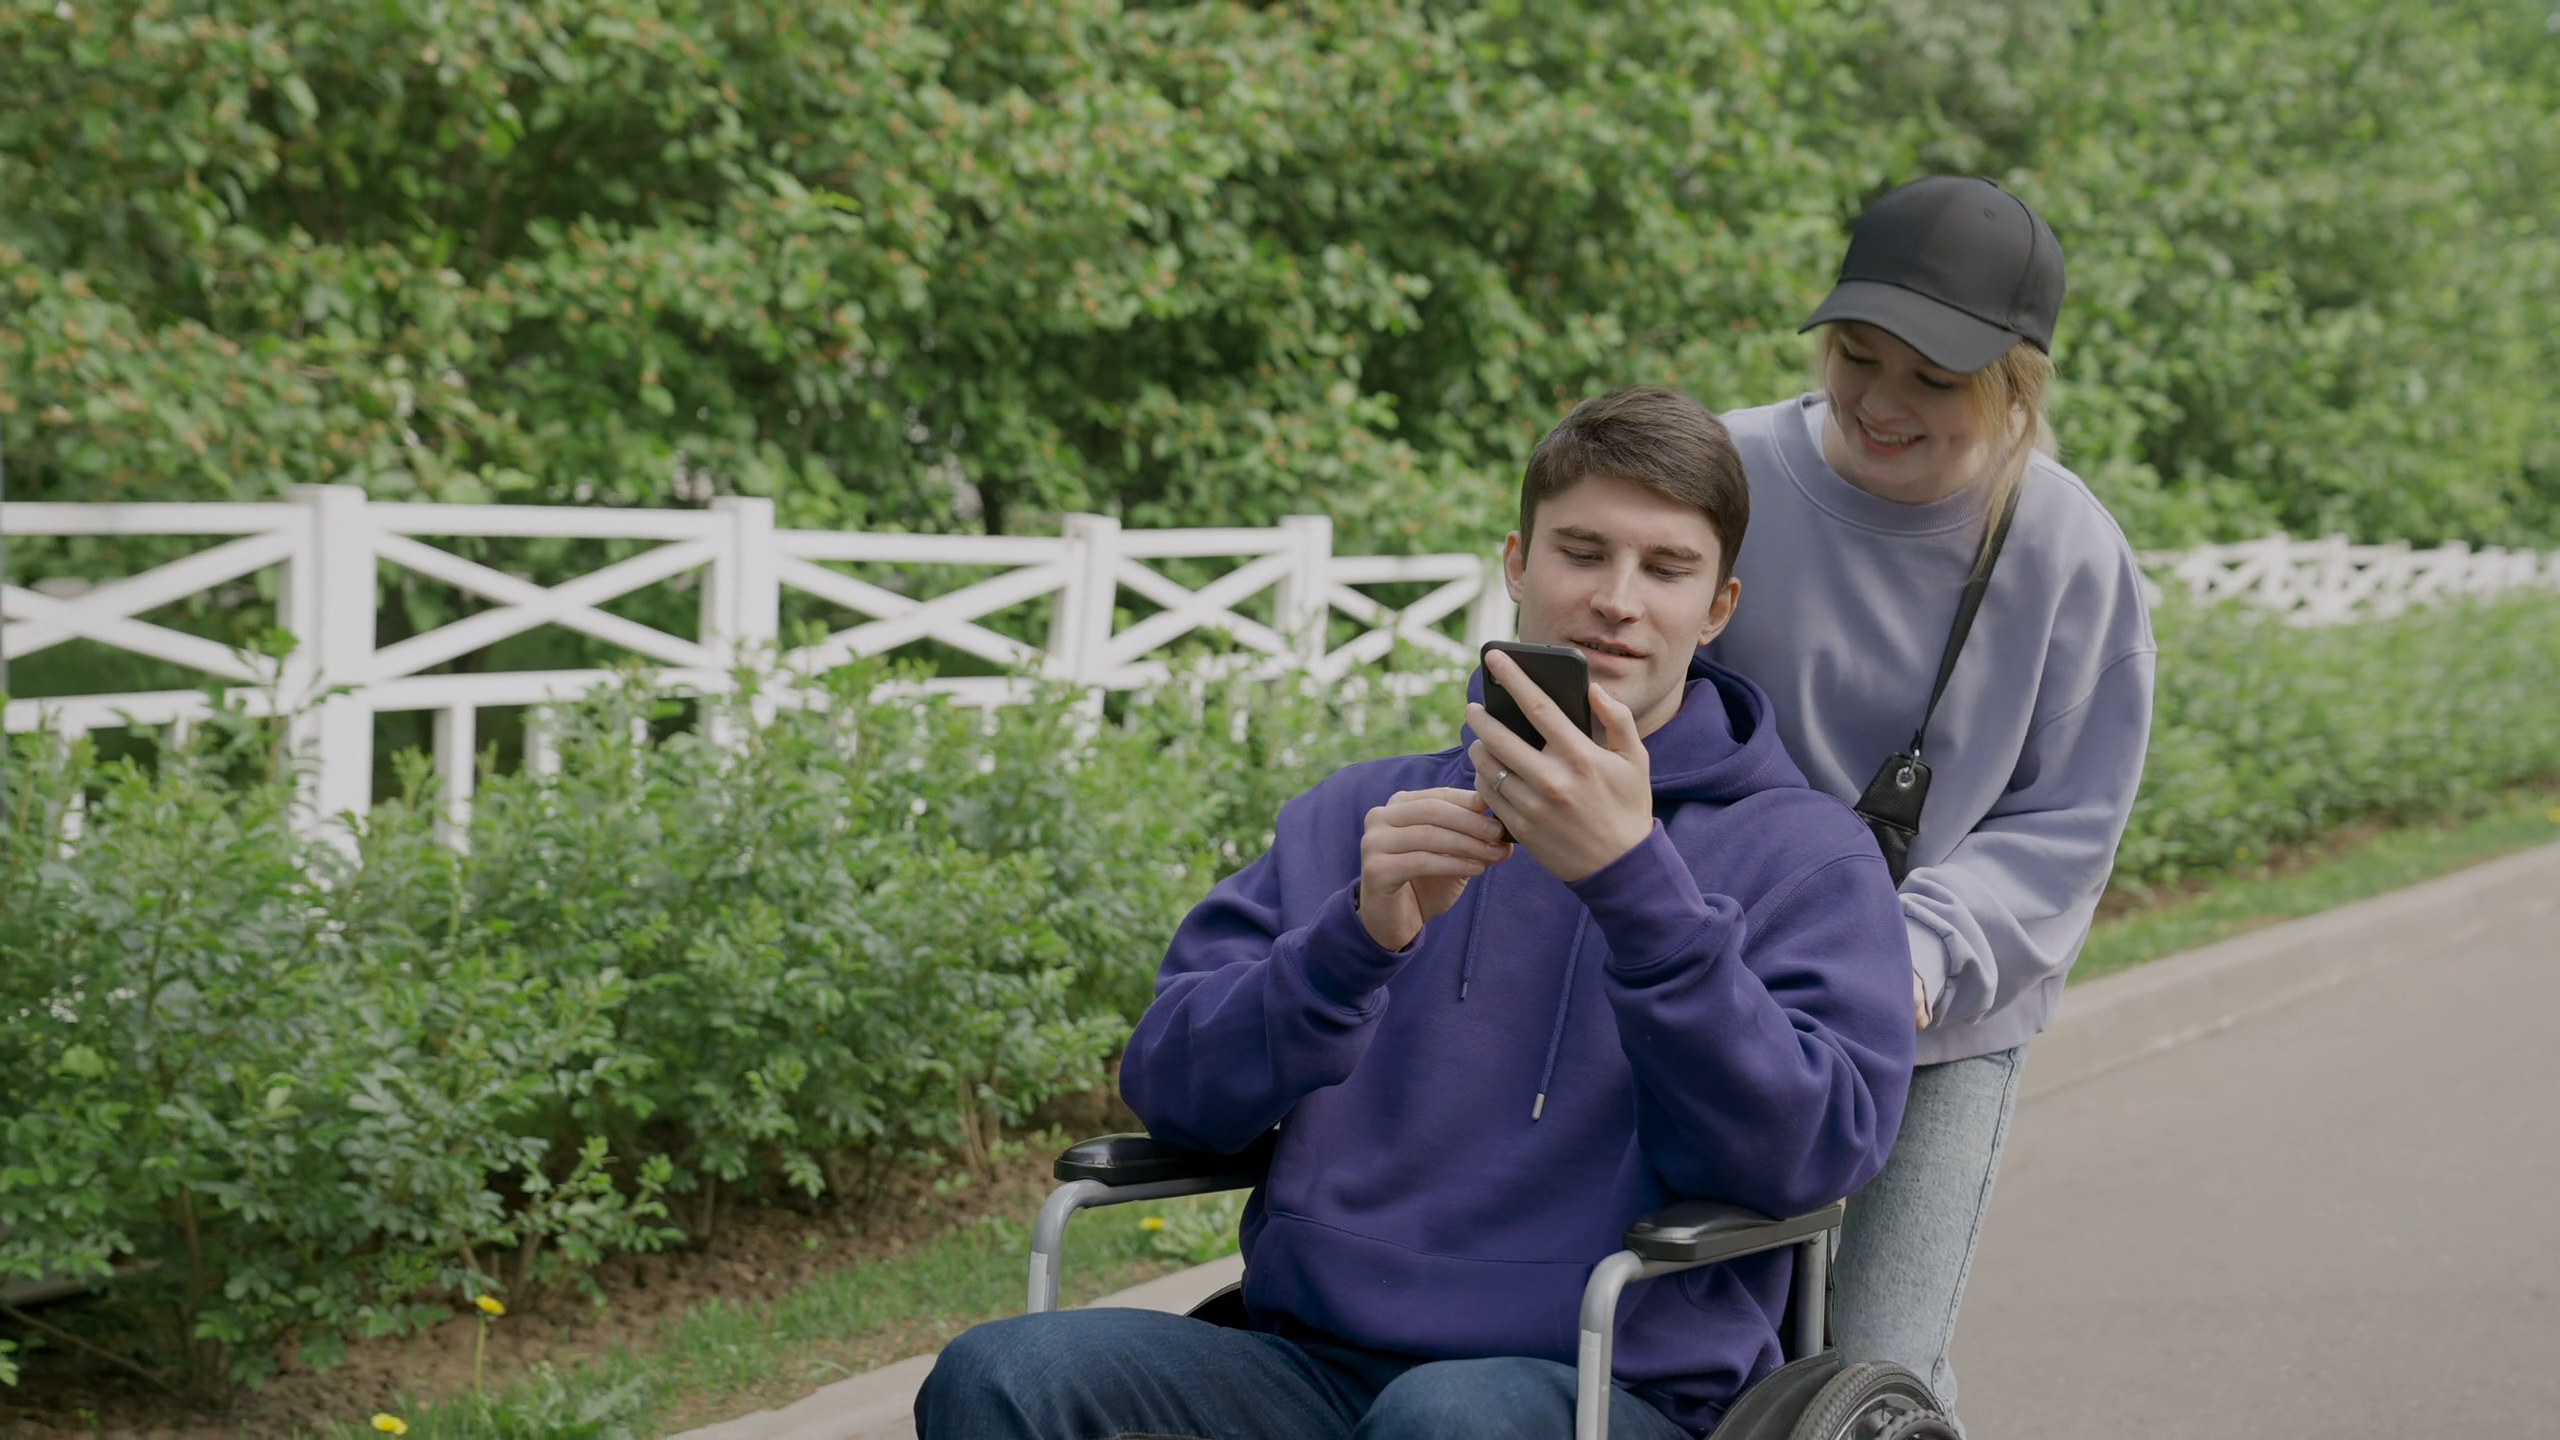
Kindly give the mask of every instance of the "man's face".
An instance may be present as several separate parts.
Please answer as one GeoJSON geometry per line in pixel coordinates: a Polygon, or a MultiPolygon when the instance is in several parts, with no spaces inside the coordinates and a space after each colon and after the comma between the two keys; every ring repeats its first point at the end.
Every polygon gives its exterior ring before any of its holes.
{"type": "Polygon", "coordinates": [[[1593,475],[1540,504],[1531,537],[1515,531],[1506,539],[1504,559],[1508,591],[1519,608],[1519,637],[1526,642],[1574,646],[1588,658],[1592,679],[1632,711],[1641,733],[1650,733],[1677,712],[1692,653],[1726,627],[1739,596],[1739,582],[1720,575],[1720,539],[1706,517],[1695,508],[1613,476],[1593,475]]]}

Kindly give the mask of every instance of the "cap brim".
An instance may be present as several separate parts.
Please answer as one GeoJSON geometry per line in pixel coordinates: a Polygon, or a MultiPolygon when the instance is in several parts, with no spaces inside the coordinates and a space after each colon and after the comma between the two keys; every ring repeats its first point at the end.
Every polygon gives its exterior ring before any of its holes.
{"type": "Polygon", "coordinates": [[[1929,361],[1948,370],[1969,375],[1985,369],[2025,337],[1906,288],[1884,282],[1851,280],[1840,282],[1799,332],[1838,321],[1855,321],[1873,325],[1904,341],[1929,361]]]}

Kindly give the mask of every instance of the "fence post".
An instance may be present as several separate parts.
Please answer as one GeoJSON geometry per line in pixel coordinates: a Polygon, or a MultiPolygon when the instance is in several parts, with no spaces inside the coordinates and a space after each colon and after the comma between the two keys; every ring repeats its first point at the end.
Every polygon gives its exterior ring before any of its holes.
{"type": "MultiPolygon", "coordinates": [[[[727,673],[743,662],[770,666],[779,655],[780,627],[779,549],[775,530],[773,501],[766,497],[718,496],[711,501],[711,512],[721,526],[719,548],[704,576],[699,631],[703,645],[713,653],[718,668],[727,673]]],[[[728,749],[739,741],[734,705],[708,701],[703,708],[705,736],[715,745],[728,749]]],[[[758,695],[753,705],[753,721],[760,726],[772,717],[774,700],[769,690],[758,695]]]]}
{"type": "Polygon", "coordinates": [[[1090,686],[1106,684],[1110,670],[1109,650],[1116,605],[1120,522],[1114,517],[1088,514],[1067,514],[1062,533],[1066,550],[1066,579],[1059,592],[1050,631],[1045,678],[1090,686]]]}
{"type": "Polygon", "coordinates": [[[1505,572],[1501,556],[1497,554],[1484,561],[1481,587],[1469,606],[1465,643],[1470,651],[1475,651],[1488,641],[1513,639],[1516,626],[1516,609],[1508,594],[1505,572]]]}
{"type": "Polygon", "coordinates": [[[543,703],[529,708],[524,718],[523,761],[525,773],[546,781],[557,778],[561,772],[559,745],[561,722],[556,706],[543,703]]]}
{"type": "Polygon", "coordinates": [[[721,496],[711,501],[711,512],[725,520],[722,544],[707,573],[701,600],[701,636],[725,666],[760,658],[768,659],[780,636],[780,587],[773,501],[765,497],[721,496]]]}
{"type": "Polygon", "coordinates": [[[281,678],[280,697],[291,709],[288,737],[295,751],[309,757],[314,767],[304,789],[305,821],[315,826],[345,814],[362,815],[370,811],[373,713],[363,689],[369,681],[376,634],[376,571],[374,534],[362,488],[342,485],[295,486],[293,500],[305,510],[300,546],[285,568],[284,612],[297,644],[281,678]],[[319,697],[339,686],[354,692],[319,697]]]}
{"type": "Polygon", "coordinates": [[[2354,569],[2350,538],[2344,533],[2333,533],[2301,548],[2310,577],[2300,598],[2306,618],[2299,623],[2318,624],[2340,623],[2352,618],[2354,569]]]}
{"type": "Polygon", "coordinates": [[[1318,667],[1326,654],[1330,615],[1329,570],[1333,541],[1333,523],[1330,516],[1305,514],[1285,517],[1280,524],[1293,565],[1275,589],[1275,627],[1288,642],[1295,664],[1304,670],[1318,667]]]}
{"type": "Polygon", "coordinates": [[[2293,566],[2294,541],[2287,532],[2279,530],[2255,542],[2262,555],[2254,601],[2263,608],[2280,613],[2291,609],[2296,599],[2297,587],[2293,566]]]}
{"type": "Polygon", "coordinates": [[[467,853],[473,798],[476,786],[476,708],[466,703],[441,707],[434,712],[433,733],[434,767],[439,783],[441,805],[436,827],[438,838],[453,849],[467,853]]]}

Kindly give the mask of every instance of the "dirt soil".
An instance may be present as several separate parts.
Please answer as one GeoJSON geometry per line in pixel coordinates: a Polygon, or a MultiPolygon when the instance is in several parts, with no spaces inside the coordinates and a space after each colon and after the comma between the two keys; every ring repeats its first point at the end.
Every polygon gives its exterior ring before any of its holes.
{"type": "MultiPolygon", "coordinates": [[[[713,1297],[749,1302],[771,1298],[828,1271],[886,1258],[988,1214],[1020,1220],[1047,1191],[1057,1132],[1051,1131],[995,1164],[981,1182],[950,1195],[937,1195],[923,1172],[896,1175],[864,1204],[721,1209],[708,1240],[655,1255],[615,1257],[593,1272],[606,1300],[600,1308],[572,1287],[522,1299],[510,1297],[503,1342],[488,1346],[485,1381],[493,1391],[546,1361],[560,1368],[622,1348],[643,1351],[657,1330],[713,1297]]],[[[289,1434],[394,1407],[394,1396],[431,1401],[469,1393],[478,1316],[453,1318],[414,1338],[356,1343],[345,1362],[322,1375],[292,1361],[260,1392],[190,1403],[107,1361],[46,1337],[15,1389],[0,1389],[0,1438],[17,1440],[105,1434],[191,1440],[289,1434]]],[[[898,1331],[831,1348],[829,1358],[852,1370],[893,1360],[937,1338],[898,1331]]],[[[1113,1099],[1064,1122],[1068,1135],[1138,1128],[1113,1099]]],[[[813,1388],[799,1377],[777,1376],[770,1396],[725,1397],[713,1402],[723,1413],[747,1411],[813,1388]]],[[[37,1320],[63,1325],[80,1300],[28,1311],[37,1320]]],[[[722,1416],[707,1414],[684,1422],[704,1423],[722,1416]]],[[[676,1219],[692,1219],[680,1201],[676,1219]]]]}

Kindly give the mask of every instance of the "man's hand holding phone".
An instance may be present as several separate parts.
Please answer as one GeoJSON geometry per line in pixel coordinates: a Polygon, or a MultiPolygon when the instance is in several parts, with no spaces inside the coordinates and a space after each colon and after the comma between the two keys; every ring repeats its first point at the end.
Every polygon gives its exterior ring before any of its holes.
{"type": "Polygon", "coordinates": [[[1645,839],[1654,824],[1649,757],[1631,710],[1597,684],[1589,686],[1589,703],[1598,736],[1588,736],[1504,653],[1494,649],[1483,656],[1487,671],[1515,700],[1546,742],[1542,750],[1504,727],[1479,704],[1469,704],[1466,718],[1478,736],[1468,751],[1478,775],[1477,792],[1514,839],[1558,879],[1577,882],[1622,857],[1645,839]]]}
{"type": "Polygon", "coordinates": [[[1511,848],[1474,790],[1448,787],[1398,792],[1367,814],[1362,843],[1358,914],[1369,935],[1385,950],[1400,951],[1410,945],[1424,924],[1451,909],[1470,880],[1511,855],[1511,848]]]}

